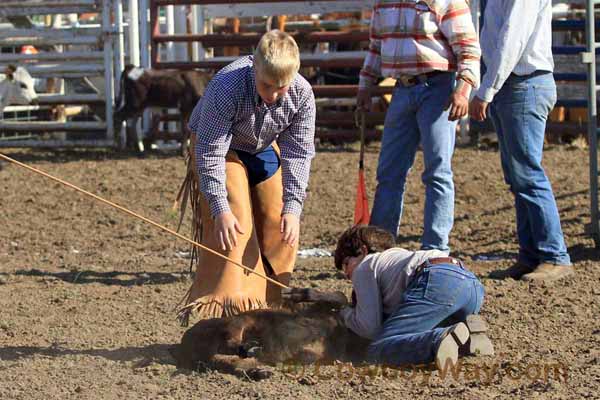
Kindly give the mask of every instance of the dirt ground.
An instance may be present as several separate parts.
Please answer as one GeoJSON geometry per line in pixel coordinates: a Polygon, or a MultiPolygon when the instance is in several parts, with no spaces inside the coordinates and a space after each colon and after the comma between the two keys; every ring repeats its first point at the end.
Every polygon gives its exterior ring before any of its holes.
{"type": "MultiPolygon", "coordinates": [[[[495,398],[600,398],[600,254],[584,230],[589,218],[587,149],[564,145],[547,148],[544,161],[556,192],[566,238],[578,274],[552,285],[487,279],[487,272],[511,265],[517,252],[512,198],[501,177],[498,153],[492,149],[460,148],[455,154],[456,219],[451,241],[453,255],[463,258],[482,280],[487,292],[482,312],[488,321],[497,355],[465,359],[463,366],[445,377],[416,368],[390,373],[352,369],[350,365],[300,368],[277,366],[274,378],[256,383],[214,371],[201,373],[177,370],[167,349],[179,340],[184,330],[175,321],[173,309],[189,287],[187,244],[148,225],[17,166],[4,164],[0,172],[0,399],[230,399],[401,398],[424,399],[435,396],[472,399],[495,398]]],[[[71,182],[174,229],[178,216],[170,210],[184,172],[183,160],[175,154],[156,154],[143,158],[100,151],[58,152],[11,150],[5,154],[71,182]]],[[[332,249],[338,234],[351,223],[357,174],[357,146],[335,147],[322,145],[314,162],[304,216],[301,247],[332,249]]],[[[404,247],[415,248],[419,242],[424,188],[419,180],[423,162],[419,156],[409,182],[401,234],[404,247]]],[[[293,285],[350,290],[349,284],[332,268],[332,257],[299,259],[293,285]]],[[[371,201],[379,145],[373,144],[368,147],[366,167],[371,201]]],[[[186,221],[181,233],[188,235],[190,224],[186,221]]]]}

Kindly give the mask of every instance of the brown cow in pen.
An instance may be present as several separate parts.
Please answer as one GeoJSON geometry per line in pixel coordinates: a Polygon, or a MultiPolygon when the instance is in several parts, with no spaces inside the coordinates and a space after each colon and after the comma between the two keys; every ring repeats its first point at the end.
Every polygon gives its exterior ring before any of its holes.
{"type": "Polygon", "coordinates": [[[290,362],[295,364],[330,363],[336,360],[345,361],[359,361],[365,359],[368,341],[356,335],[346,328],[338,317],[339,308],[348,302],[342,292],[320,292],[310,289],[292,289],[288,292],[288,298],[296,302],[309,301],[313,303],[299,310],[284,309],[276,310],[252,310],[230,317],[201,320],[185,332],[180,344],[173,347],[171,353],[176,360],[178,368],[194,369],[203,368],[213,368],[223,372],[258,380],[268,378],[273,372],[264,366],[290,362]]]}
{"type": "Polygon", "coordinates": [[[116,101],[116,109],[114,115],[115,126],[118,127],[126,119],[138,118],[147,107],[176,108],[180,109],[183,144],[187,140],[189,133],[187,127],[187,122],[196,104],[202,95],[212,75],[202,71],[187,71],[143,69],[130,64],[126,66],[121,75],[118,95],[116,101]]]}

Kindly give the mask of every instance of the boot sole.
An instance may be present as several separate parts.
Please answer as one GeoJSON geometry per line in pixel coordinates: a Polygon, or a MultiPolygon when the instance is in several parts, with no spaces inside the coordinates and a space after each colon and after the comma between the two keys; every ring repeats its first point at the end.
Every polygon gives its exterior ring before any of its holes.
{"type": "Polygon", "coordinates": [[[466,324],[470,333],[468,345],[460,350],[466,351],[466,354],[474,356],[490,356],[494,355],[494,346],[486,333],[488,329],[487,324],[483,318],[478,314],[467,315],[466,324]]]}
{"type": "Polygon", "coordinates": [[[547,275],[540,273],[538,277],[535,272],[521,276],[521,280],[527,282],[549,282],[556,281],[569,276],[573,275],[575,272],[573,267],[561,267],[566,269],[559,274],[547,276],[547,275]]]}
{"type": "Polygon", "coordinates": [[[470,355],[477,356],[494,356],[494,347],[491,341],[487,335],[483,333],[476,333],[470,335],[469,346],[468,350],[470,355]]]}
{"type": "Polygon", "coordinates": [[[476,333],[486,332],[488,329],[487,324],[483,318],[478,314],[469,314],[466,319],[466,324],[471,334],[476,333]]]}
{"type": "Polygon", "coordinates": [[[469,328],[463,323],[461,322],[453,326],[441,342],[436,353],[435,362],[439,371],[443,370],[449,366],[452,368],[458,362],[459,348],[467,343],[469,336],[469,328]]]}

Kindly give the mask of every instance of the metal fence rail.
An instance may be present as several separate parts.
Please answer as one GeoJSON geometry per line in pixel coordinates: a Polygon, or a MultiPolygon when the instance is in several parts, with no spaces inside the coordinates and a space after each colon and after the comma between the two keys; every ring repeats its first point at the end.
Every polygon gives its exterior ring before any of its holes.
{"type": "MultiPolygon", "coordinates": [[[[240,56],[211,56],[211,48],[219,47],[243,46],[248,47],[255,46],[263,32],[247,31],[222,34],[213,32],[212,21],[216,18],[238,18],[283,15],[297,15],[358,12],[369,11],[373,5],[371,0],[331,0],[304,2],[295,0],[274,1],[270,0],[259,0],[235,2],[220,0],[149,0],[150,16],[150,29],[151,67],[157,69],[176,69],[180,70],[203,69],[219,69],[234,61],[240,56]],[[168,6],[190,5],[202,21],[195,33],[185,34],[161,31],[159,14],[164,11],[168,19],[169,11],[168,6]],[[175,43],[188,43],[198,45],[202,50],[201,55],[194,54],[193,60],[173,60],[167,55],[166,60],[161,58],[161,46],[171,46],[175,43]]],[[[315,25],[311,20],[304,30],[297,25],[304,21],[290,21],[285,23],[286,28],[295,38],[300,46],[329,42],[338,43],[356,43],[369,40],[368,20],[360,20],[362,28],[353,27],[351,31],[315,31],[315,25]]],[[[317,53],[310,53],[305,50],[300,55],[302,68],[313,67],[323,70],[335,68],[361,68],[367,51],[337,51],[317,53]]],[[[314,84],[313,88],[316,98],[348,98],[356,96],[358,85],[320,85],[314,84]]],[[[342,114],[319,112],[318,126],[323,128],[342,127],[344,122],[342,114]]],[[[178,137],[165,131],[157,131],[152,137],[174,138],[178,137]]],[[[370,118],[368,122],[371,127],[382,124],[383,118],[378,113],[376,120],[370,118]]],[[[319,20],[318,29],[325,29],[324,24],[330,23],[333,28],[340,28],[333,21],[319,20]]],[[[392,93],[394,87],[381,87],[376,95],[392,93]]],[[[161,118],[163,122],[174,118],[161,118]]],[[[258,24],[262,29],[264,33],[264,24],[258,24]]],[[[318,136],[322,130],[317,129],[318,136]]],[[[244,30],[250,25],[244,25],[244,30]]]]}
{"type": "Polygon", "coordinates": [[[74,105],[87,105],[95,108],[104,105],[104,122],[84,122],[4,120],[0,121],[0,133],[17,133],[15,141],[6,136],[0,143],[1,147],[122,147],[125,141],[124,133],[117,136],[113,125],[113,106],[115,95],[115,74],[121,72],[123,53],[119,35],[123,19],[114,11],[121,7],[121,0],[4,0],[0,6],[0,17],[4,17],[12,21],[20,21],[32,15],[100,13],[102,21],[100,27],[84,28],[75,27],[67,28],[36,27],[30,22],[6,32],[0,39],[0,46],[18,47],[26,45],[40,46],[44,50],[34,54],[0,54],[0,65],[15,64],[24,66],[32,76],[40,78],[52,78],[63,79],[89,77],[104,77],[104,95],[94,94],[62,94],[40,95],[39,106],[31,107],[33,111],[41,106],[74,105]],[[87,46],[86,50],[57,51],[65,45],[87,46]],[[68,138],[66,132],[79,132],[78,139],[68,138]],[[41,133],[50,133],[51,139],[42,138],[41,133]]]}
{"type": "Polygon", "coordinates": [[[587,0],[586,9],[586,51],[582,55],[582,60],[587,66],[587,99],[588,121],[589,158],[590,194],[590,232],[595,243],[596,248],[600,248],[600,229],[598,195],[598,134],[597,111],[597,92],[599,88],[597,85],[597,69],[596,64],[597,60],[596,53],[600,47],[600,43],[596,42],[596,31],[595,6],[600,3],[598,0],[587,0]]]}

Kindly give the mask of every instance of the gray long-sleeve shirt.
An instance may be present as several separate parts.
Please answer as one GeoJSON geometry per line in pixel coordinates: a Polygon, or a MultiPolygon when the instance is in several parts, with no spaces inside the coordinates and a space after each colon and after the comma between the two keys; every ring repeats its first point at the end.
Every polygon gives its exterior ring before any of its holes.
{"type": "Polygon", "coordinates": [[[383,314],[390,314],[396,310],[416,268],[429,258],[446,257],[447,253],[438,250],[412,251],[400,248],[392,248],[380,253],[368,254],[352,273],[352,282],[356,297],[356,306],[344,308],[339,312],[346,326],[360,336],[371,339],[378,334],[382,326],[383,314]]]}

